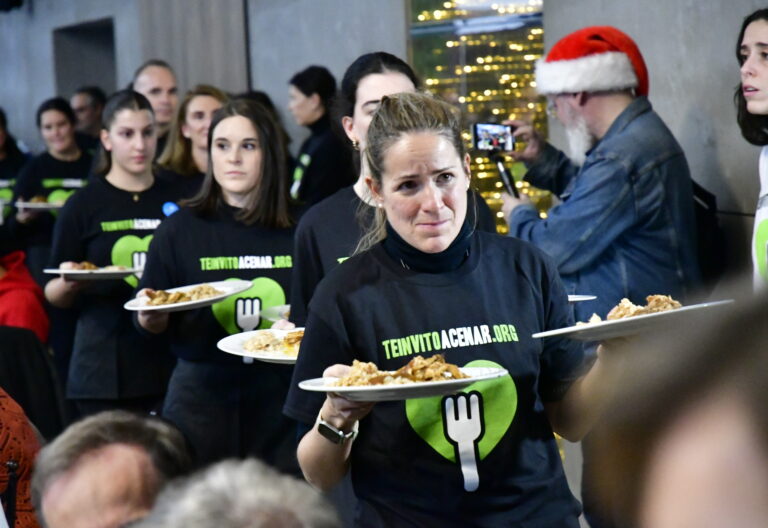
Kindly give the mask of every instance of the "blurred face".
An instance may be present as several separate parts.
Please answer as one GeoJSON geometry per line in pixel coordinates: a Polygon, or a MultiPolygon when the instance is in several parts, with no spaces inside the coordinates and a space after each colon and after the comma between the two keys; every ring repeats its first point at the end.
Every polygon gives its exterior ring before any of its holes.
{"type": "Polygon", "coordinates": [[[745,98],[748,112],[758,115],[768,115],[768,20],[756,20],[746,27],[740,47],[740,52],[743,62],[740,70],[742,87],[742,92],[745,98]]]}
{"type": "Polygon", "coordinates": [[[118,112],[115,116],[109,130],[102,130],[101,139],[104,147],[111,155],[113,170],[118,169],[132,175],[141,175],[151,171],[157,140],[153,116],[148,110],[137,111],[129,109],[125,109],[118,112]]]}
{"type": "Polygon", "coordinates": [[[91,130],[98,129],[100,125],[101,115],[101,108],[92,106],[92,100],[87,94],[79,93],[72,96],[70,104],[77,118],[76,130],[86,132],[91,130]]]}
{"type": "Polygon", "coordinates": [[[661,437],[650,458],[649,470],[640,507],[640,528],[713,528],[727,526],[746,528],[764,527],[768,518],[768,459],[764,443],[755,426],[755,422],[741,401],[734,397],[722,396],[705,399],[675,421],[661,437]]]}
{"type": "Polygon", "coordinates": [[[189,140],[194,148],[207,151],[208,132],[213,115],[215,111],[222,107],[222,103],[214,97],[203,95],[192,97],[187,107],[185,120],[181,128],[182,135],[189,140]]]}
{"type": "Polygon", "coordinates": [[[170,123],[175,112],[178,101],[176,78],[172,72],[166,68],[158,66],[149,66],[143,70],[134,83],[134,89],[145,96],[149,101],[153,109],[157,124],[162,127],[167,127],[170,123]]]}
{"type": "Polygon", "coordinates": [[[153,481],[154,469],[148,455],[141,448],[124,444],[112,444],[86,454],[70,470],[55,478],[42,494],[42,511],[46,524],[50,528],[118,528],[147,514],[154,501],[155,489],[148,488],[147,484],[153,481]]]}
{"type": "Polygon", "coordinates": [[[47,110],[41,114],[40,123],[40,131],[48,152],[54,155],[67,153],[71,151],[75,148],[75,143],[74,134],[75,130],[73,124],[68,120],[66,115],[56,110],[47,110]]]}
{"type": "Polygon", "coordinates": [[[458,234],[466,216],[467,200],[467,190],[469,186],[469,158],[462,160],[451,142],[443,136],[431,132],[406,134],[386,150],[384,157],[384,171],[380,187],[369,177],[367,182],[375,200],[384,207],[388,221],[398,234],[413,247],[425,253],[438,253],[448,248],[458,234]]]}
{"type": "Polygon", "coordinates": [[[350,140],[358,142],[361,152],[365,147],[367,132],[373,115],[378,107],[382,97],[398,93],[415,92],[415,86],[408,77],[401,73],[391,72],[386,72],[368,75],[360,80],[356,92],[356,101],[353,116],[346,116],[342,118],[342,124],[350,140]]]}
{"type": "Polygon", "coordinates": [[[210,156],[215,180],[220,186],[225,199],[229,205],[238,206],[256,186],[261,178],[262,158],[262,151],[258,135],[250,120],[242,116],[233,116],[221,120],[214,128],[210,156]]]}
{"type": "Polygon", "coordinates": [[[305,126],[311,125],[321,117],[323,112],[323,108],[318,94],[314,94],[307,96],[293,85],[289,85],[289,99],[288,108],[294,119],[298,125],[305,126]]]}

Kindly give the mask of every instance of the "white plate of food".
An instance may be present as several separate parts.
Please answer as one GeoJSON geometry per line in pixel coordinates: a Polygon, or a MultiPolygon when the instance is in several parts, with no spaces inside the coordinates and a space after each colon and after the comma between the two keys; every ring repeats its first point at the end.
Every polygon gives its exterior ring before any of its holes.
{"type": "Polygon", "coordinates": [[[129,268],[122,266],[108,266],[104,267],[89,267],[82,269],[43,269],[44,273],[63,276],[66,280],[78,280],[82,281],[89,280],[109,280],[120,279],[142,272],[141,268],[129,268]]]}
{"type": "Polygon", "coordinates": [[[394,401],[447,395],[459,392],[464,388],[476,382],[502,377],[508,374],[507,369],[490,367],[459,367],[449,364],[445,364],[448,368],[446,372],[455,372],[455,368],[465,377],[457,378],[452,374],[448,377],[431,381],[417,381],[398,379],[397,374],[410,366],[414,360],[429,361],[433,358],[424,358],[417,355],[412,362],[397,371],[380,371],[371,363],[355,362],[350,373],[352,379],[346,379],[346,383],[375,383],[339,386],[339,378],[328,377],[306,380],[299,383],[299,388],[309,391],[337,393],[350,400],[369,402],[394,401]],[[353,372],[361,365],[363,375],[355,379],[353,372]],[[372,367],[374,371],[364,372],[372,367]]]}
{"type": "Polygon", "coordinates": [[[290,311],[290,304],[282,304],[284,305],[279,305],[268,307],[261,311],[261,317],[270,321],[275,322],[279,320],[285,320],[289,319],[290,311]]]}
{"type": "Polygon", "coordinates": [[[597,297],[593,295],[580,295],[576,294],[578,295],[568,295],[568,299],[569,303],[581,302],[594,300],[598,298],[597,297]]]}
{"type": "Polygon", "coordinates": [[[287,364],[294,364],[297,359],[300,343],[305,329],[300,327],[288,330],[278,329],[264,329],[245,332],[231,335],[222,339],[217,343],[217,347],[221,350],[228,353],[251,358],[270,363],[287,364]]]}
{"type": "Polygon", "coordinates": [[[124,308],[131,311],[146,311],[173,312],[199,308],[209,306],[230,296],[235,295],[249,289],[252,285],[252,281],[240,280],[227,280],[216,282],[204,283],[174,288],[167,290],[152,290],[149,295],[139,295],[124,304],[124,308]]]}
{"type": "Polygon", "coordinates": [[[724,300],[685,306],[670,310],[632,316],[619,319],[584,323],[573,326],[533,334],[532,338],[561,337],[567,337],[571,339],[582,341],[604,341],[609,339],[634,336],[649,331],[654,331],[660,327],[675,325],[679,324],[691,315],[699,313],[704,310],[719,309],[733,303],[733,300],[724,300]]]}
{"type": "Polygon", "coordinates": [[[64,206],[64,202],[32,201],[17,201],[13,204],[17,209],[38,210],[55,210],[60,209],[64,206]]]}

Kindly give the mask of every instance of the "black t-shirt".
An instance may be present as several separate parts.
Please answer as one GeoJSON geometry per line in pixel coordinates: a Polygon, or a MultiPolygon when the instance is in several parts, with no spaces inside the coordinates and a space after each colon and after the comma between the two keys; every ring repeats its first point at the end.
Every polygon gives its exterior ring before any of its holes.
{"type": "Polygon", "coordinates": [[[407,363],[416,354],[443,353],[447,361],[463,366],[503,366],[511,375],[469,386],[468,391],[478,391],[483,412],[481,436],[474,442],[479,488],[467,492],[456,444],[447,438],[442,398],[377,403],[360,424],[360,433],[352,447],[351,468],[355,492],[361,500],[359,518],[364,526],[475,526],[578,527],[579,506],[568,487],[543,403],[558,400],[586,366],[580,344],[564,339],[533,340],[532,333],[573,324],[566,294],[554,265],[539,251],[523,241],[475,231],[467,260],[454,272],[435,274],[408,271],[388,257],[381,244],[341,264],[323,280],[311,302],[306,329],[284,413],[305,423],[313,423],[325,396],[300,390],[297,385],[300,380],[321,377],[324,369],[333,364],[351,364],[354,359],[374,362],[382,369],[393,370],[407,363]]]}
{"type": "Polygon", "coordinates": [[[310,126],[311,134],[303,143],[299,152],[293,174],[293,181],[291,189],[292,196],[301,202],[310,205],[317,203],[344,187],[351,185],[356,178],[351,155],[331,128],[330,118],[326,114],[310,126]]]}
{"type": "Polygon", "coordinates": [[[196,195],[199,191],[205,177],[205,173],[199,172],[191,176],[186,176],[166,168],[160,167],[155,171],[158,178],[169,182],[176,186],[181,191],[180,199],[189,199],[196,195]]]}
{"type": "MultiPolygon", "coordinates": [[[[76,161],[62,161],[55,158],[46,152],[35,157],[24,166],[17,177],[14,193],[14,201],[19,200],[28,201],[37,196],[45,196],[49,202],[65,202],[75,192],[86,185],[92,162],[92,157],[84,151],[76,161]]],[[[13,216],[9,219],[9,225],[13,234],[22,247],[37,246],[50,246],[52,238],[53,228],[57,211],[43,213],[36,219],[24,225],[18,223],[13,216]]]]}
{"type": "MultiPolygon", "coordinates": [[[[242,358],[217,350],[217,341],[228,335],[258,328],[269,328],[272,323],[259,317],[259,311],[271,306],[281,305],[287,303],[292,263],[293,228],[277,229],[256,225],[248,226],[234,219],[236,209],[222,204],[214,215],[204,216],[184,207],[160,226],[150,247],[147,264],[138,287],[160,289],[232,279],[248,280],[254,282],[252,288],[209,307],[172,314],[169,332],[172,353],[185,360],[237,364],[242,364],[242,358]]],[[[268,370],[274,367],[265,363],[248,367],[268,370]]]]}
{"type": "MultiPolygon", "coordinates": [[[[5,159],[0,160],[0,201],[5,205],[3,209],[3,217],[5,217],[12,211],[13,192],[18,174],[28,159],[24,154],[19,152],[11,155],[7,155],[5,159]]],[[[10,139],[5,140],[10,142],[10,139]]]]}
{"type": "MultiPolygon", "coordinates": [[[[340,190],[320,203],[310,208],[302,217],[296,232],[294,252],[294,270],[292,279],[290,320],[298,326],[303,326],[306,321],[308,305],[318,283],[325,276],[342,261],[352,255],[367,227],[373,219],[374,208],[363,203],[351,186],[340,190]]],[[[467,198],[474,197],[477,204],[477,229],[495,233],[496,228],[492,213],[484,199],[472,191],[467,198]]],[[[471,226],[474,213],[473,200],[468,198],[468,213],[471,226]]]]}
{"type": "MultiPolygon", "coordinates": [[[[120,280],[94,281],[79,295],[76,306],[80,309],[67,390],[68,398],[127,398],[164,393],[173,358],[167,353],[167,346],[162,339],[148,339],[134,329],[131,314],[122,307],[132,296],[138,280],[133,276],[120,280]]],[[[138,194],[116,188],[103,178],[94,180],[69,200],[61,211],[55,229],[52,252],[49,266],[55,268],[62,262],[87,260],[98,266],[117,265],[128,267],[142,267],[154,230],[166,216],[164,211],[174,211],[178,189],[157,179],[152,187],[138,194]]]]}

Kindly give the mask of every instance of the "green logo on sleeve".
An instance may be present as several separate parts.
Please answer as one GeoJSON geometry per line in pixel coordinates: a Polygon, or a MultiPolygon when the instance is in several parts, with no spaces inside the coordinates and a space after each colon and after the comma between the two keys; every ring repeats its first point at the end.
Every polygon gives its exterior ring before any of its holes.
{"type": "MultiPolygon", "coordinates": [[[[149,246],[152,239],[152,234],[142,238],[132,235],[125,235],[117,240],[112,249],[111,256],[112,264],[118,266],[123,266],[129,268],[143,268],[146,261],[146,257],[149,246]]],[[[130,276],[123,279],[130,285],[135,288],[138,283],[138,279],[134,276],[130,276]]]]}
{"type": "MultiPolygon", "coordinates": [[[[466,395],[478,392],[479,398],[477,407],[483,415],[475,418],[475,427],[482,425],[482,430],[470,431],[472,439],[470,443],[475,443],[477,455],[481,461],[494,449],[511,425],[517,409],[517,392],[515,383],[509,374],[501,378],[476,382],[461,391],[466,395]]],[[[461,420],[450,419],[449,409],[453,410],[454,401],[448,402],[448,398],[455,400],[454,396],[413,399],[405,401],[407,418],[414,431],[438,453],[449,461],[461,463],[464,471],[464,463],[462,453],[463,448],[460,434],[452,429],[461,429],[461,420]]],[[[476,360],[465,365],[469,367],[501,367],[497,363],[487,360],[476,360]]]]}
{"type": "MultiPolygon", "coordinates": [[[[10,188],[0,188],[0,201],[5,204],[10,204],[13,199],[13,190],[10,188]]],[[[5,205],[2,212],[3,217],[6,217],[11,211],[11,205],[5,205]]]]}
{"type": "MultiPolygon", "coordinates": [[[[252,287],[236,296],[231,296],[224,300],[214,304],[211,308],[216,319],[228,334],[232,334],[262,328],[269,328],[272,323],[268,320],[261,320],[260,311],[268,307],[286,304],[286,296],[282,287],[275,280],[265,277],[260,277],[252,280],[252,287]]],[[[240,280],[236,278],[230,278],[226,280],[240,280]]]]}
{"type": "Polygon", "coordinates": [[[768,282],[768,219],[761,221],[755,232],[754,241],[754,249],[756,257],[756,263],[759,274],[768,282]]]}

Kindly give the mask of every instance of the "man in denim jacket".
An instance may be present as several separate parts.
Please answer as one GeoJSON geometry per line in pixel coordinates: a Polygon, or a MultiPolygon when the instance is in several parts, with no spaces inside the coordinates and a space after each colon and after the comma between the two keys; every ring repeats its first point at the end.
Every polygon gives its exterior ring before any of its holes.
{"type": "Polygon", "coordinates": [[[576,319],[586,321],[594,311],[602,317],[624,297],[643,305],[648,294],[666,294],[683,299],[699,281],[691,179],[683,150],[648,101],[648,73],[638,47],[627,35],[612,27],[588,27],[567,36],[555,44],[545,60],[536,67],[537,91],[548,96],[550,107],[566,129],[571,151],[570,158],[544,141],[530,124],[514,120],[515,136],[527,142],[526,149],[513,155],[528,165],[526,180],[535,186],[549,190],[563,200],[542,219],[525,195],[519,199],[505,196],[504,212],[512,235],[531,242],[553,257],[570,294],[595,294],[598,300],[576,304],[576,319]]]}

